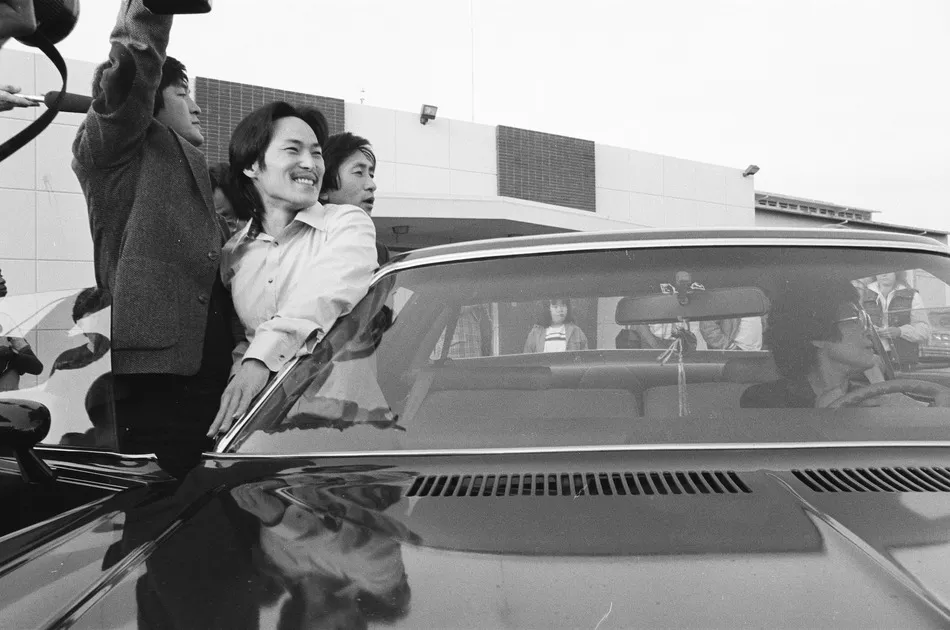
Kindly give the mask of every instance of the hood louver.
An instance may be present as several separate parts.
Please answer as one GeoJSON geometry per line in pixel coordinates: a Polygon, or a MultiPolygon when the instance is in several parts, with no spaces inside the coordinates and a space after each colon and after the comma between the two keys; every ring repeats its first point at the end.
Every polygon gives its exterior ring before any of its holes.
{"type": "Polygon", "coordinates": [[[859,492],[950,492],[950,468],[911,467],[905,468],[897,468],[820,469],[792,470],[793,475],[812,490],[816,492],[842,493],[859,492]]]}
{"type": "Polygon", "coordinates": [[[747,494],[752,492],[734,471],[685,471],[681,472],[623,472],[567,473],[481,474],[433,475],[416,477],[406,497],[476,497],[543,496],[621,496],[660,495],[747,494]]]}

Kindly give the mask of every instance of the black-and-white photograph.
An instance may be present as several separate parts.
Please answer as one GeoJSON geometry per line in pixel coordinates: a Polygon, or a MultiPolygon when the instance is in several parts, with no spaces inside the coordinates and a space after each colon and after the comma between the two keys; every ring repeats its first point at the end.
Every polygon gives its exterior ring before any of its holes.
{"type": "Polygon", "coordinates": [[[62,629],[561,628],[950,628],[950,162],[950,4],[944,0],[591,0],[367,0],[0,0],[0,630],[62,629]]]}

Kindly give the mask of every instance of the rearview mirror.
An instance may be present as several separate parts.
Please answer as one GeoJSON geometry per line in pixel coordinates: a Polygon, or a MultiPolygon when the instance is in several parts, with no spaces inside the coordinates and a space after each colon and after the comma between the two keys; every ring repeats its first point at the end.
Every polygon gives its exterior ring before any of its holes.
{"type": "Polygon", "coordinates": [[[54,479],[55,475],[48,465],[37,456],[33,449],[35,445],[45,438],[49,432],[51,424],[51,416],[49,410],[42,404],[31,400],[8,399],[0,401],[0,447],[10,448],[14,451],[19,467],[21,476],[25,482],[32,483],[48,482],[54,479]]]}
{"type": "Polygon", "coordinates": [[[616,324],[626,325],[674,322],[686,320],[691,321],[717,320],[766,315],[769,309],[769,300],[761,289],[754,287],[735,287],[731,288],[695,291],[690,293],[688,303],[682,305],[676,294],[660,294],[622,298],[618,303],[616,309],[616,324]]]}

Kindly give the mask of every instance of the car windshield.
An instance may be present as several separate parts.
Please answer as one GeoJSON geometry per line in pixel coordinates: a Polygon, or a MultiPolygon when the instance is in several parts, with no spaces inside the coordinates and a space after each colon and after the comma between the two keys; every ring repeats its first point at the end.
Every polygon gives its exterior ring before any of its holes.
{"type": "Polygon", "coordinates": [[[252,416],[221,448],[237,453],[285,453],[734,443],[816,443],[842,441],[943,440],[950,438],[943,384],[950,385],[950,260],[941,254],[852,247],[683,246],[519,255],[418,266],[399,265],[377,280],[366,299],[337,325],[318,346],[283,375],[252,416]]]}

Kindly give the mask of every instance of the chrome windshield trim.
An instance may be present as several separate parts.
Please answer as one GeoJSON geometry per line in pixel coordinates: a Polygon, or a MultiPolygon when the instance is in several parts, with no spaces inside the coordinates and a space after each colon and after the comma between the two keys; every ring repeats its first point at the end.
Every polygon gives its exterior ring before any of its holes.
{"type": "Polygon", "coordinates": [[[242,417],[232,424],[231,428],[226,433],[223,437],[218,440],[212,452],[217,454],[219,453],[223,454],[241,431],[250,421],[267,400],[280,385],[285,376],[299,363],[302,357],[296,356],[288,362],[268,385],[252,404],[242,417]]]}
{"type": "Polygon", "coordinates": [[[373,451],[352,451],[332,453],[322,452],[295,453],[291,454],[221,453],[209,454],[208,459],[294,459],[304,457],[334,458],[379,457],[458,456],[560,454],[640,452],[651,451],[666,452],[689,451],[725,451],[742,450],[761,451],[784,450],[883,448],[950,448],[950,440],[940,441],[919,441],[871,441],[863,442],[851,441],[812,443],[791,442],[757,443],[662,444],[612,445],[560,447],[488,448],[453,449],[428,449],[373,451]]]}
{"type": "Polygon", "coordinates": [[[373,276],[373,283],[390,274],[409,269],[439,264],[473,261],[492,258],[536,255],[540,254],[590,252],[624,249],[679,248],[685,247],[768,246],[832,248],[867,248],[915,251],[950,255],[950,250],[936,242],[929,244],[882,240],[795,238],[765,237],[705,238],[613,241],[535,245],[499,246],[483,250],[436,255],[415,260],[399,261],[387,264],[373,276]]]}
{"type": "MultiPolygon", "coordinates": [[[[133,454],[131,453],[127,454],[111,450],[83,448],[67,447],[56,445],[46,445],[39,443],[33,449],[41,452],[64,453],[73,454],[94,455],[98,457],[111,457],[117,459],[122,459],[140,461],[153,461],[157,460],[157,456],[153,453],[149,453],[143,454],[139,453],[133,454]]],[[[60,466],[60,462],[57,462],[56,466],[60,466]]]]}

